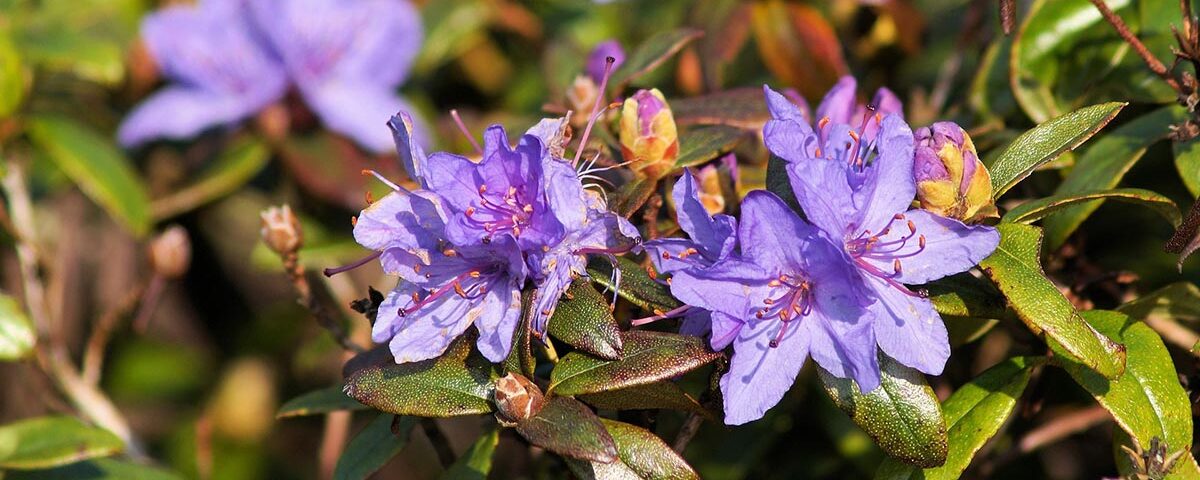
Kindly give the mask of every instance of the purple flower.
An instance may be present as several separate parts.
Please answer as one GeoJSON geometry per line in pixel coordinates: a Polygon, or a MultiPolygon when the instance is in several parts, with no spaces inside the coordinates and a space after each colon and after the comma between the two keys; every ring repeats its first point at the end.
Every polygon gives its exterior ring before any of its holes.
{"type": "Polygon", "coordinates": [[[183,139],[212,127],[232,125],[283,97],[291,83],[328,127],[345,135],[372,151],[383,152],[391,146],[387,132],[378,127],[394,113],[408,107],[394,90],[405,78],[420,46],[421,28],[417,12],[408,2],[397,0],[360,0],[343,3],[335,0],[205,0],[198,6],[172,6],[146,17],[142,35],[151,53],[173,85],[156,94],[135,109],[122,125],[117,135],[124,146],[135,146],[157,138],[183,139]]]}
{"type": "MultiPolygon", "coordinates": [[[[903,105],[892,91],[884,87],[877,90],[871,102],[865,105],[858,102],[857,95],[857,80],[851,76],[843,76],[829,91],[818,106],[816,112],[816,118],[811,118],[810,107],[804,99],[793,90],[785,90],[783,94],[767,101],[790,103],[796,108],[785,109],[783,104],[772,106],[773,117],[764,130],[764,135],[776,129],[795,128],[781,125],[792,122],[801,123],[808,127],[808,131],[816,130],[823,136],[842,125],[854,131],[868,143],[872,141],[878,130],[878,124],[872,117],[894,115],[903,118],[903,105]]],[[[796,136],[796,131],[785,135],[790,138],[796,136]]]]}
{"type": "Polygon", "coordinates": [[[843,261],[841,249],[789,209],[778,197],[766,191],[753,191],[742,202],[742,219],[737,233],[742,255],[726,257],[707,267],[677,270],[672,279],[671,292],[685,303],[713,312],[713,343],[721,348],[732,341],[734,352],[729,370],[720,381],[725,407],[725,423],[736,425],[758,419],[787,392],[808,356],[836,376],[854,378],[866,391],[880,384],[874,335],[863,309],[868,302],[861,280],[850,264],[843,261]]]}
{"type": "Polygon", "coordinates": [[[625,60],[626,56],[625,52],[620,43],[614,39],[610,39],[597,44],[589,55],[587,61],[586,68],[586,72],[593,82],[599,84],[602,80],[606,67],[606,58],[611,57],[615,60],[611,68],[614,71],[622,65],[625,60]]]}
{"type": "Polygon", "coordinates": [[[795,194],[808,219],[842,249],[841,261],[853,267],[871,291],[874,301],[868,308],[874,332],[882,351],[897,361],[931,375],[940,375],[950,352],[945,326],[924,293],[911,291],[906,285],[921,284],[970,269],[998,247],[999,232],[988,226],[972,226],[922,210],[908,210],[917,192],[913,177],[914,141],[911,130],[898,114],[870,120],[880,132],[871,140],[844,124],[831,124],[817,133],[796,121],[800,110],[777,93],[765,87],[768,106],[774,118],[763,132],[770,151],[787,161],[787,171],[795,194]]]}

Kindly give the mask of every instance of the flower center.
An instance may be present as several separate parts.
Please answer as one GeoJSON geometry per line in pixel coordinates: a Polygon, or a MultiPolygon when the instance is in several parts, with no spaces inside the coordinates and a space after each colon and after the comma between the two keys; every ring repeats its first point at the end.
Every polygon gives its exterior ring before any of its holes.
{"type": "Polygon", "coordinates": [[[769,342],[770,348],[776,348],[787,332],[791,323],[810,313],[813,306],[812,282],[797,275],[780,274],[777,278],[770,281],[767,286],[772,287],[771,296],[762,300],[763,307],[756,312],[755,316],[760,319],[778,318],[781,323],[781,327],[775,338],[769,342]]]}
{"type": "Polygon", "coordinates": [[[845,242],[846,250],[859,268],[885,281],[890,285],[911,296],[925,297],[928,295],[923,291],[913,292],[895,279],[903,273],[902,259],[914,256],[922,252],[926,246],[926,237],[918,232],[915,223],[907,219],[903,213],[897,213],[878,234],[872,234],[870,230],[865,230],[856,237],[845,242]],[[885,241],[884,238],[890,234],[895,223],[902,220],[909,231],[900,237],[885,241]],[[885,271],[868,260],[885,262],[892,260],[892,272],[885,271]],[[908,245],[910,241],[915,241],[917,249],[901,253],[908,245]]]}
{"type": "Polygon", "coordinates": [[[523,196],[515,187],[510,187],[501,195],[490,193],[486,185],[481,185],[478,190],[478,200],[465,210],[465,214],[469,222],[485,230],[490,235],[484,240],[489,242],[492,234],[498,232],[511,232],[514,237],[519,237],[523,229],[529,225],[531,216],[534,210],[532,205],[524,201],[523,196]]]}
{"type": "Polygon", "coordinates": [[[488,267],[472,269],[455,277],[437,289],[419,291],[412,294],[412,304],[398,312],[400,316],[406,316],[435,301],[447,295],[452,293],[466,300],[474,300],[480,298],[489,291],[489,285],[501,275],[502,271],[497,265],[488,267]]]}

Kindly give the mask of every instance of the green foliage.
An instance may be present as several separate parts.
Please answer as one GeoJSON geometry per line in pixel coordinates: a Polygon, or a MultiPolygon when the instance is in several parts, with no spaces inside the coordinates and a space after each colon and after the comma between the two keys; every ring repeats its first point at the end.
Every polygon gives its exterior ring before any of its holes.
{"type": "Polygon", "coordinates": [[[343,386],[339,385],[309,392],[285,402],[276,413],[276,418],[285,418],[301,416],[319,415],[336,411],[351,410],[360,410],[367,407],[347,395],[343,386]]]}
{"type": "Polygon", "coordinates": [[[491,470],[495,451],[499,441],[500,428],[491,427],[484,431],[471,446],[442,476],[442,480],[485,480],[491,470]]]}
{"type": "Polygon", "coordinates": [[[599,418],[586,405],[567,397],[553,397],[546,402],[540,412],[516,425],[516,431],[532,444],[564,456],[593,462],[610,463],[617,459],[617,449],[613,439],[605,429],[599,418]]]}
{"type": "Polygon", "coordinates": [[[36,342],[36,334],[33,326],[26,315],[24,310],[15,298],[4,294],[0,293],[0,361],[11,361],[23,358],[30,354],[36,342]]]}
{"type": "Polygon", "coordinates": [[[494,409],[490,399],[493,379],[497,376],[495,369],[474,347],[474,335],[463,335],[453,342],[442,356],[424,361],[396,364],[387,348],[363,354],[362,359],[366,365],[351,372],[346,379],[346,394],[363,404],[391,414],[430,417],[444,417],[488,413],[494,409]]]}
{"type": "Polygon", "coordinates": [[[680,150],[675,164],[677,168],[701,165],[731,150],[741,142],[746,136],[743,130],[733,127],[717,125],[690,130],[683,133],[679,136],[680,150]]]}
{"type": "Polygon", "coordinates": [[[715,360],[722,355],[711,351],[703,338],[649,331],[629,331],[622,333],[624,354],[621,360],[613,361],[597,358],[578,352],[569,353],[558,362],[551,374],[548,392],[560,395],[576,395],[608,391],[652,383],[678,376],[715,360]]]}
{"type": "Polygon", "coordinates": [[[334,476],[335,480],[363,480],[386,464],[407,445],[412,429],[417,424],[417,419],[412,417],[398,417],[384,413],[378,415],[359,432],[346,446],[335,467],[334,476]]]}
{"type": "Polygon", "coordinates": [[[117,436],[106,430],[86,425],[74,417],[58,416],[49,416],[24,420],[0,426],[0,469],[42,469],[70,464],[82,460],[108,456],[120,452],[125,445],[117,436]]]}
{"type": "Polygon", "coordinates": [[[593,288],[588,280],[582,278],[576,280],[565,293],[549,322],[546,333],[582,351],[606,360],[619,360],[622,355],[622,343],[619,327],[605,298],[593,288]]]}
{"type": "Polygon", "coordinates": [[[1029,224],[1056,214],[1060,215],[1080,204],[1087,206],[1097,200],[1113,200],[1137,204],[1150,209],[1164,218],[1175,227],[1182,221],[1178,208],[1172,200],[1160,194],[1145,189],[1129,188],[1107,190],[1093,190],[1047,197],[1030,201],[1012,209],[1004,215],[1003,221],[1011,223],[1020,223],[1029,224]]]}

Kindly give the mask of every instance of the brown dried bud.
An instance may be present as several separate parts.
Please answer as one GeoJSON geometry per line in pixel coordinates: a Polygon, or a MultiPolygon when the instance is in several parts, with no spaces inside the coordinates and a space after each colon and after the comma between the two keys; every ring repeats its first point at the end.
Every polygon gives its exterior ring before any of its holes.
{"type": "Polygon", "coordinates": [[[539,388],[523,376],[509,372],[506,376],[496,380],[495,385],[494,399],[498,409],[498,418],[501,422],[518,423],[534,416],[543,408],[544,398],[539,388]]]}
{"type": "Polygon", "coordinates": [[[185,229],[178,225],[172,225],[151,240],[148,246],[148,255],[151,266],[155,273],[167,279],[173,279],[181,277],[189,268],[191,257],[191,249],[190,240],[185,229]]]}
{"type": "Polygon", "coordinates": [[[290,114],[287,107],[280,103],[274,103],[261,110],[255,118],[256,125],[261,133],[269,140],[279,142],[285,140],[288,135],[291,124],[290,114]]]}
{"type": "Polygon", "coordinates": [[[281,255],[293,254],[303,245],[303,231],[299,221],[287,204],[280,207],[271,207],[261,213],[262,225],[260,233],[263,240],[269,248],[281,255]]]}

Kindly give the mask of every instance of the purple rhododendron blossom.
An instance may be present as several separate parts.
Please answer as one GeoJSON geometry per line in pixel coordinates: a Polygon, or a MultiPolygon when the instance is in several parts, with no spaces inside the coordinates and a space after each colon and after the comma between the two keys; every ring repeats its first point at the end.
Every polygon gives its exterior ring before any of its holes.
{"type": "Polygon", "coordinates": [[[586,65],[586,73],[592,80],[598,84],[602,81],[606,67],[606,62],[609,57],[613,58],[614,62],[611,68],[614,71],[622,65],[626,58],[626,54],[620,43],[614,39],[610,39],[597,44],[589,54],[586,65]]]}
{"type": "Polygon", "coordinates": [[[418,12],[405,0],[204,0],[199,6],[172,6],[147,16],[141,31],[148,49],[172,84],[139,105],[121,126],[117,136],[123,145],[133,147],[158,138],[180,139],[191,137],[209,128],[234,124],[282,98],[292,84],[329,129],[342,133],[374,152],[384,152],[392,146],[386,132],[378,127],[397,111],[410,109],[394,90],[404,81],[420,47],[422,31],[418,12]]]}
{"type": "MultiPolygon", "coordinates": [[[[823,135],[840,125],[845,125],[863,136],[865,142],[870,143],[878,131],[878,125],[870,120],[877,113],[880,117],[894,115],[903,118],[903,106],[898,97],[889,89],[882,87],[878,89],[869,104],[863,104],[858,101],[856,79],[851,76],[843,76],[829,91],[817,107],[815,118],[812,117],[809,105],[798,93],[790,89],[784,91],[782,96],[773,100],[788,100],[797,108],[781,113],[809,124],[823,135]]],[[[770,121],[764,133],[772,127],[770,121]]],[[[782,111],[782,108],[775,108],[771,111],[782,111]]]]}
{"type": "Polygon", "coordinates": [[[736,234],[742,251],[705,267],[679,269],[672,278],[671,292],[685,303],[713,312],[714,338],[728,338],[734,349],[729,371],[720,380],[727,424],[742,424],[759,418],[779,401],[793,383],[805,360],[811,355],[818,364],[839,377],[852,377],[867,390],[880,384],[874,337],[863,307],[869,303],[861,280],[851,265],[843,261],[839,247],[789,209],[776,195],[765,191],[753,191],[742,202],[742,218],[736,234]]]}
{"type": "Polygon", "coordinates": [[[917,189],[913,178],[914,138],[911,130],[899,115],[867,115],[867,124],[876,124],[879,134],[870,140],[846,124],[832,124],[816,132],[799,119],[799,109],[780,94],[764,88],[772,118],[763,134],[770,151],[787,162],[787,171],[794,193],[808,219],[842,249],[840,260],[853,267],[871,291],[874,302],[868,308],[875,337],[884,353],[901,363],[931,375],[941,374],[950,351],[945,325],[923,292],[910,290],[906,285],[921,284],[970,269],[998,246],[999,234],[992,226],[972,226],[922,210],[909,210],[917,189]]]}

